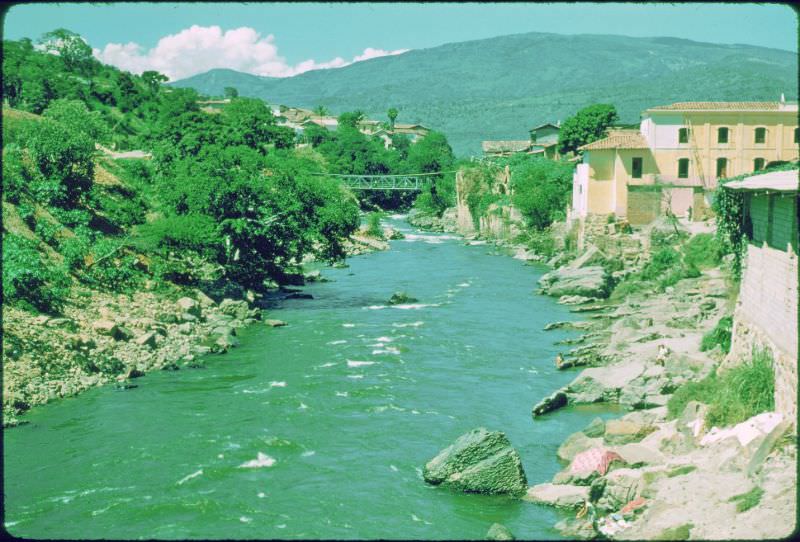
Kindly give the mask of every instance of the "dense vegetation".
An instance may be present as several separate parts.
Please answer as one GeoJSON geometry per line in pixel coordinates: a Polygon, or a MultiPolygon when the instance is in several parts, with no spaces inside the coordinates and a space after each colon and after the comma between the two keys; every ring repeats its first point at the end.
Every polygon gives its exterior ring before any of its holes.
{"type": "Polygon", "coordinates": [[[335,114],[360,108],[371,118],[384,118],[389,106],[399,109],[398,123],[420,122],[445,134],[459,157],[479,153],[481,140],[528,139],[528,129],[541,123],[563,121],[588,103],[615,103],[621,123],[637,123],[642,109],[684,100],[777,100],[783,91],[788,99],[797,99],[797,55],[792,52],[745,45],[721,45],[674,38],[528,33],[444,45],[356,63],[340,69],[311,71],[288,79],[264,78],[227,70],[213,70],[176,83],[194,88],[207,95],[223,95],[224,86],[236,87],[242,96],[260,97],[274,103],[310,108],[322,105],[335,114]]]}
{"type": "Polygon", "coordinates": [[[568,117],[561,126],[558,141],[560,153],[576,152],[579,147],[600,139],[604,136],[606,128],[610,126],[619,118],[615,106],[608,104],[594,104],[581,109],[573,116],[568,117]]]}
{"type": "MultiPolygon", "coordinates": [[[[344,257],[343,241],[359,226],[359,201],[327,173],[437,172],[450,166],[453,154],[443,135],[433,133],[415,145],[398,138],[391,150],[354,128],[360,113],[343,114],[339,131],[318,133],[311,148],[297,148],[295,133],[276,124],[268,106],[259,99],[237,97],[230,89],[231,103],[218,114],[200,110],[196,90],[164,88],[165,76],[152,71],[136,76],[96,62],[87,43],[79,35],[62,29],[43,35],[36,48],[31,40],[4,41],[3,84],[3,209],[19,219],[3,229],[3,300],[36,310],[59,312],[68,296],[70,283],[77,279],[94,287],[123,292],[139,288],[145,281],[190,283],[221,276],[257,290],[269,279],[281,280],[308,253],[330,262],[344,257]],[[99,146],[120,150],[139,149],[153,157],[116,159],[99,146]]],[[[400,204],[395,195],[382,195],[390,203],[400,204]]]]}

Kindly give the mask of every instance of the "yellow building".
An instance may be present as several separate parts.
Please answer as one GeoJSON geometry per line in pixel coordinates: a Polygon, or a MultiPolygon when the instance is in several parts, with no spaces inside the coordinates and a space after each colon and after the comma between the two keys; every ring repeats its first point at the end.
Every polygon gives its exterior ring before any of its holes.
{"type": "Polygon", "coordinates": [[[651,108],[643,112],[639,130],[611,130],[607,137],[579,148],[583,153],[582,163],[577,166],[573,180],[573,200],[571,216],[585,217],[589,214],[614,214],[628,219],[631,224],[646,223],[668,211],[680,217],[692,213],[697,218],[705,204],[705,194],[717,186],[718,179],[762,170],[772,162],[798,161],[798,105],[782,101],[778,102],[685,102],[651,108]]]}

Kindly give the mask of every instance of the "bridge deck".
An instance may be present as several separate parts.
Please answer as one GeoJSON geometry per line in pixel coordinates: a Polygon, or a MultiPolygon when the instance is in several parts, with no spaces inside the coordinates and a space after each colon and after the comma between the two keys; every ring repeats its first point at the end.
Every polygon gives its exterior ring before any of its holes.
{"type": "Polygon", "coordinates": [[[425,174],[393,175],[355,175],[327,174],[326,176],[341,180],[345,186],[354,190],[389,190],[418,191],[430,185],[433,181],[432,177],[441,173],[429,173],[425,174]]]}

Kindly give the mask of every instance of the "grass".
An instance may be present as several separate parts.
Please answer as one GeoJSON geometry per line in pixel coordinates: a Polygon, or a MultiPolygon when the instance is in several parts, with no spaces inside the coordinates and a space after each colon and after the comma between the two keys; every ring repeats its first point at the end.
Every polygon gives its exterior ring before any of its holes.
{"type": "Polygon", "coordinates": [[[731,316],[725,316],[720,319],[715,327],[703,336],[701,343],[700,350],[705,351],[711,350],[718,345],[720,345],[724,353],[730,352],[731,342],[732,325],[733,321],[731,316]]]}
{"type": "Polygon", "coordinates": [[[774,375],[771,356],[767,351],[754,351],[751,360],[718,376],[714,371],[702,381],[686,383],[675,392],[668,402],[668,413],[671,418],[676,418],[681,415],[687,403],[693,400],[707,404],[709,408],[705,421],[708,426],[726,427],[742,422],[757,414],[774,410],[774,375]]]}
{"type": "Polygon", "coordinates": [[[384,237],[383,230],[381,226],[381,220],[382,214],[378,212],[372,212],[367,217],[367,227],[366,234],[371,237],[379,239],[383,239],[384,237]]]}
{"type": "Polygon", "coordinates": [[[736,502],[736,509],[738,513],[744,512],[758,505],[765,491],[759,487],[754,487],[753,489],[747,492],[731,497],[728,502],[736,502]]]}
{"type": "Polygon", "coordinates": [[[694,526],[691,522],[678,527],[674,527],[666,529],[652,539],[654,540],[686,540],[689,538],[690,532],[694,526]]]}
{"type": "Polygon", "coordinates": [[[692,266],[698,269],[705,269],[717,266],[720,262],[723,254],[722,253],[719,241],[715,239],[714,234],[704,233],[693,236],[682,248],[683,258],[684,263],[688,266],[692,266]]]}
{"type": "Polygon", "coordinates": [[[685,465],[676,468],[672,470],[667,473],[667,477],[674,477],[684,475],[694,471],[698,468],[693,465],[685,465]]]}

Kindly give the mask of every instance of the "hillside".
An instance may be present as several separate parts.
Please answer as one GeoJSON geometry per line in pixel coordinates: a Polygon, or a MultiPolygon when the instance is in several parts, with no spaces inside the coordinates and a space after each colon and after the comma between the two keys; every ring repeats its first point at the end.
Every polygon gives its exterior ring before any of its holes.
{"type": "Polygon", "coordinates": [[[637,38],[603,35],[564,35],[541,33],[530,33],[450,44],[362,62],[338,69],[313,71],[283,79],[260,77],[228,70],[213,70],[171,84],[181,87],[193,87],[203,94],[221,95],[225,86],[235,86],[243,96],[258,97],[274,103],[310,108],[322,104],[335,113],[361,108],[371,118],[383,118],[389,106],[400,109],[399,122],[419,122],[445,133],[458,155],[479,153],[481,139],[525,139],[529,128],[542,122],[562,120],[581,107],[594,102],[615,103],[623,122],[637,122],[640,111],[650,106],[677,101],[700,100],[776,100],[783,91],[788,99],[797,99],[797,55],[791,52],[745,45],[721,45],[674,38],[637,38]]]}

